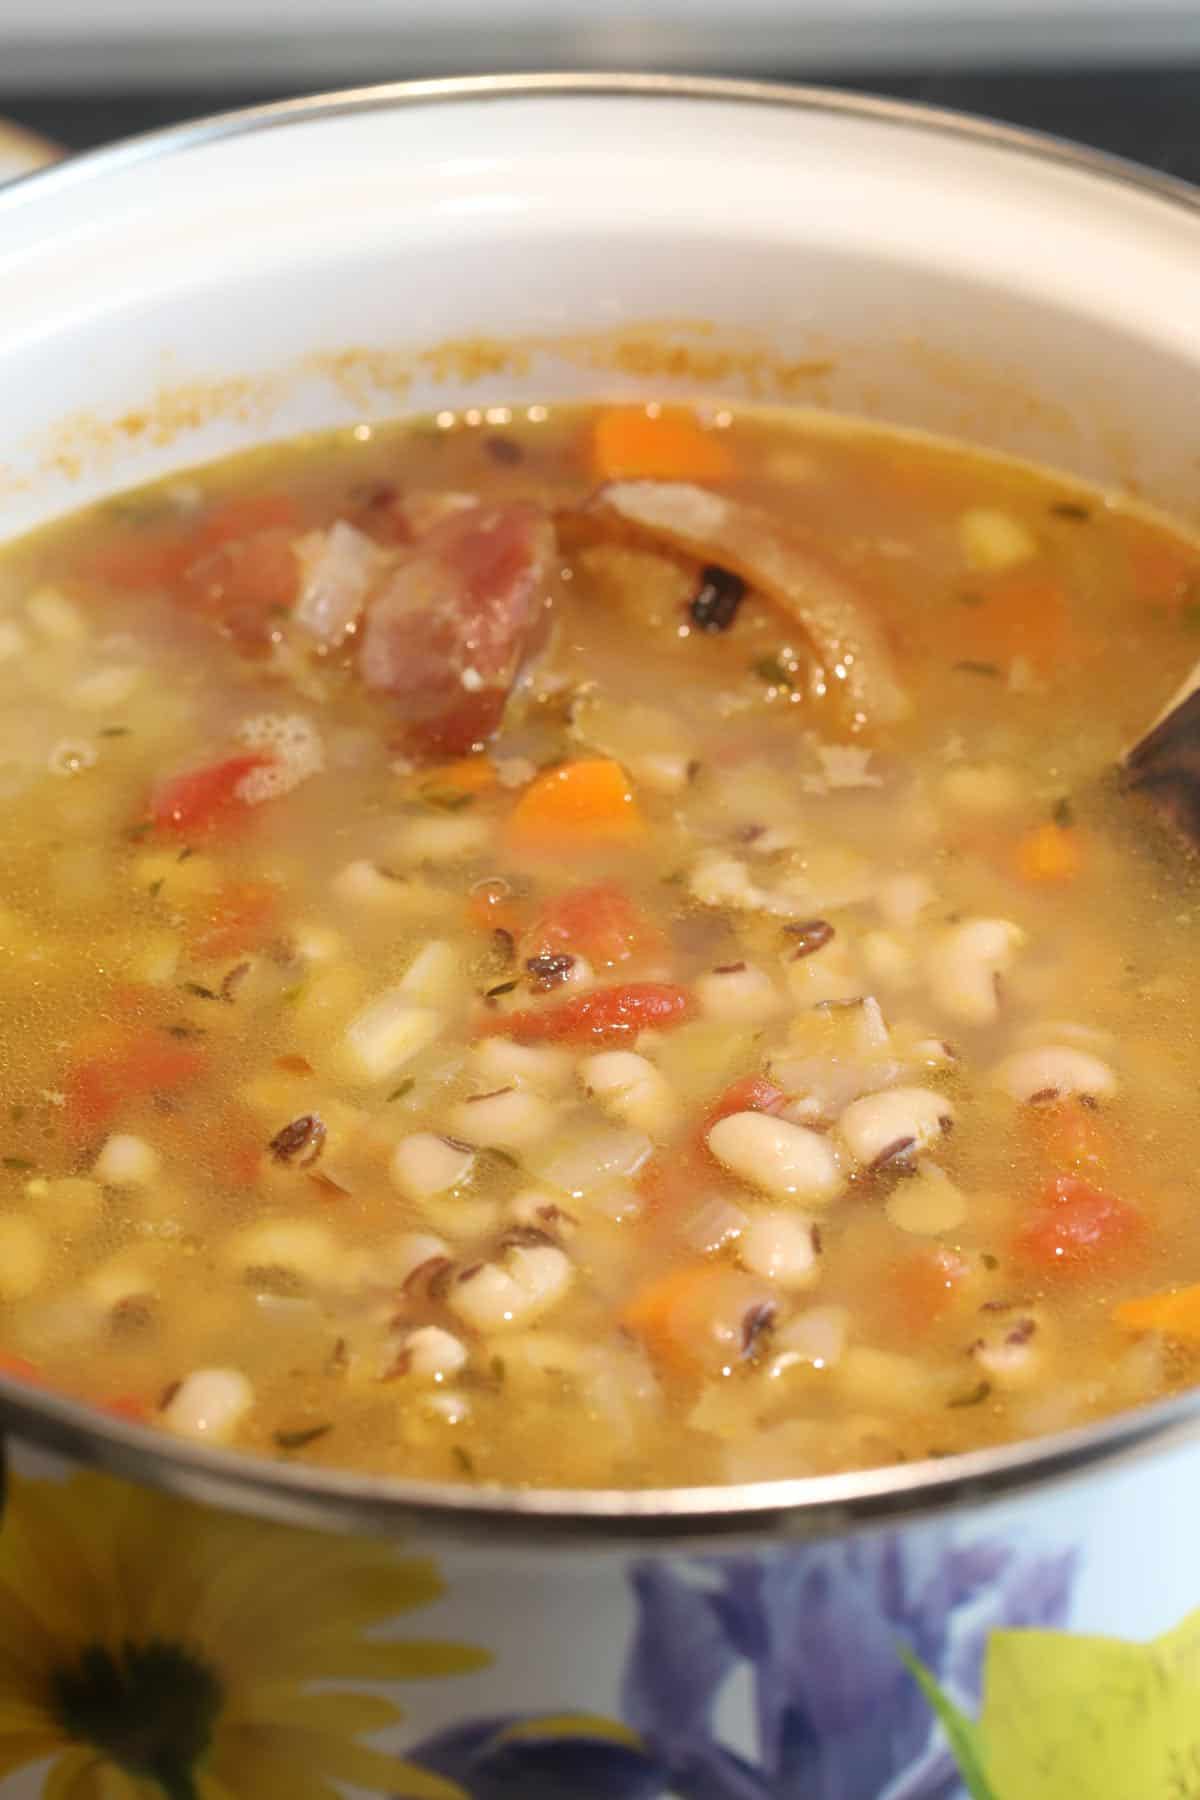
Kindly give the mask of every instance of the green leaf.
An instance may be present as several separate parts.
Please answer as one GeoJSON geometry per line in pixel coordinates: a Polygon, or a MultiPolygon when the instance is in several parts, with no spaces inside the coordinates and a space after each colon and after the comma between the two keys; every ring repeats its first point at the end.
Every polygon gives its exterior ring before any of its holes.
{"type": "Polygon", "coordinates": [[[984,1766],[983,1737],[980,1727],[959,1708],[942,1689],[932,1674],[907,1647],[901,1645],[900,1655],[906,1667],[918,1683],[942,1727],[971,1800],[999,1800],[998,1793],[989,1780],[984,1766]]]}
{"type": "Polygon", "coordinates": [[[1200,1793],[1200,1611],[1164,1637],[1146,1645],[1052,1631],[1010,1630],[994,1632],[987,1651],[983,1720],[991,1772],[1002,1793],[1028,1800],[1180,1800],[1200,1793]]]}

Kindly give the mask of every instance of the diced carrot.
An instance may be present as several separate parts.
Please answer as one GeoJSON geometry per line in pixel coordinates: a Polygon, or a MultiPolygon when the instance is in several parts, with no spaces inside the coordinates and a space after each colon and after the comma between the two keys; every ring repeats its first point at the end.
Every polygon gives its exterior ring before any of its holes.
{"type": "Polygon", "coordinates": [[[685,989],[670,983],[642,982],[593,990],[564,1002],[536,1010],[486,1015],[477,1026],[480,1035],[505,1035],[523,1043],[550,1042],[596,1043],[625,1041],[643,1030],[667,1030],[685,1023],[694,1011],[691,995],[685,989]]]}
{"type": "Polygon", "coordinates": [[[171,589],[179,582],[198,553],[194,535],[173,529],[169,533],[158,530],[136,531],[131,529],[113,534],[89,550],[77,573],[86,579],[98,581],[114,588],[136,593],[171,589]]]}
{"type": "Polygon", "coordinates": [[[512,896],[505,884],[486,882],[470,891],[467,901],[467,916],[470,924],[483,931],[506,931],[515,939],[525,931],[528,914],[526,906],[512,896]]]}
{"type": "Polygon", "coordinates": [[[1200,1283],[1184,1288],[1123,1301],[1114,1308],[1112,1316],[1115,1322],[1126,1329],[1134,1331],[1158,1331],[1179,1339],[1200,1340],[1200,1283]]]}
{"type": "Polygon", "coordinates": [[[693,1377],[701,1371],[700,1337],[705,1319],[718,1306],[731,1273],[727,1264],[702,1259],[673,1268],[647,1282],[624,1307],[621,1316],[621,1324],[642,1342],[655,1361],[679,1378],[693,1377]]]}
{"type": "Polygon", "coordinates": [[[423,790],[444,791],[472,795],[488,792],[498,784],[495,766],[485,753],[466,756],[423,774],[420,785],[423,790]]]}
{"type": "Polygon", "coordinates": [[[1032,885],[1062,885],[1073,881],[1080,872],[1084,860],[1078,830],[1047,822],[1030,830],[1018,840],[1013,863],[1020,879],[1032,885]]]}
{"type": "Polygon", "coordinates": [[[208,960],[218,960],[260,946],[270,934],[277,918],[281,895],[278,885],[268,881],[238,881],[225,884],[208,900],[190,935],[190,949],[195,956],[208,960]]]}
{"type": "Polygon", "coordinates": [[[676,410],[650,412],[644,407],[630,405],[606,409],[597,418],[592,435],[591,458],[594,473],[600,481],[640,479],[702,483],[725,481],[733,472],[733,460],[718,434],[703,427],[690,413],[676,410]]]}
{"type": "Polygon", "coordinates": [[[155,827],[161,832],[187,837],[207,835],[220,828],[235,829],[247,820],[250,809],[241,799],[238,791],[247,774],[266,765],[272,760],[261,752],[245,752],[216,763],[185,771],[160,783],[151,797],[150,811],[155,827]]]}
{"type": "Polygon", "coordinates": [[[652,920],[646,918],[623,888],[614,882],[602,882],[568,890],[547,903],[524,938],[521,949],[522,957],[568,952],[583,956],[597,967],[611,967],[635,957],[644,958],[663,955],[667,946],[665,935],[652,920]]]}
{"type": "Polygon", "coordinates": [[[587,759],[550,769],[535,779],[519,798],[508,820],[507,837],[513,848],[543,852],[561,852],[634,842],[645,834],[645,822],[623,768],[613,759],[587,759]]]}
{"type": "Polygon", "coordinates": [[[1170,536],[1138,520],[1124,520],[1120,526],[1126,547],[1130,577],[1136,597],[1146,605],[1178,607],[1189,598],[1200,576],[1200,551],[1181,538],[1170,536]]]}
{"type": "Polygon", "coordinates": [[[1070,614],[1066,591],[1054,577],[1022,570],[988,579],[973,597],[974,605],[963,607],[953,636],[963,657],[991,662],[1003,667],[1019,657],[1025,659],[1043,674],[1060,669],[1071,656],[1070,614]]]}

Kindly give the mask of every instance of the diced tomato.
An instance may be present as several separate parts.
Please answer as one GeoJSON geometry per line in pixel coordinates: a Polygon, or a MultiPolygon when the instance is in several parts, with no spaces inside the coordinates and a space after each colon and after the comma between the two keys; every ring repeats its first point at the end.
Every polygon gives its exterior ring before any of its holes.
{"type": "Polygon", "coordinates": [[[151,1415],[151,1409],[144,1400],[136,1396],[123,1394],[92,1403],[100,1411],[127,1422],[144,1423],[148,1421],[151,1415]]]}
{"type": "Polygon", "coordinates": [[[250,810],[237,793],[241,783],[252,771],[266,766],[272,760],[260,752],[247,752],[167,778],[156,788],[151,798],[150,809],[154,825],[159,831],[189,838],[210,834],[220,829],[235,829],[247,819],[250,810]]]}
{"type": "Polygon", "coordinates": [[[921,1249],[903,1259],[888,1274],[888,1292],[903,1339],[919,1336],[956,1303],[970,1269],[968,1262],[961,1254],[947,1247],[939,1246],[921,1249]]]}
{"type": "Polygon", "coordinates": [[[569,952],[583,956],[597,967],[609,968],[635,957],[648,958],[663,954],[666,948],[665,936],[616,882],[606,881],[570,890],[547,903],[522,944],[522,957],[569,952]]]}
{"type": "Polygon", "coordinates": [[[1034,1139],[1043,1158],[1054,1172],[1076,1169],[1096,1169],[1104,1167],[1110,1161],[1113,1145],[1111,1128],[1104,1114],[1094,1105],[1087,1105],[1076,1096],[1029,1108],[1030,1124],[1034,1139]]]}
{"type": "Polygon", "coordinates": [[[207,544],[218,544],[247,538],[272,529],[296,530],[299,525],[298,505],[289,495],[276,493],[252,493],[231,496],[215,505],[201,520],[198,536],[207,544]]]}
{"type": "Polygon", "coordinates": [[[114,1034],[109,1054],[91,1055],[76,1064],[65,1080],[65,1118],[71,1134],[78,1139],[94,1136],[109,1127],[124,1105],[157,1093],[171,1094],[190,1085],[202,1074],[208,1061],[203,1051],[193,1044],[179,1041],[160,1031],[146,1031],[136,1035],[114,1034]]]}
{"type": "Polygon", "coordinates": [[[1102,1191],[1078,1175],[1064,1174],[1056,1176],[1041,1192],[1014,1239],[1014,1254],[1025,1264],[1045,1274],[1081,1275],[1119,1263],[1137,1251],[1144,1239],[1146,1228],[1144,1217],[1136,1208],[1102,1191]]]}
{"type": "Polygon", "coordinates": [[[165,532],[161,529],[131,530],[113,534],[91,549],[78,572],[87,579],[98,581],[114,588],[136,593],[173,589],[196,556],[196,544],[193,536],[174,527],[165,532]]]}
{"type": "Polygon", "coordinates": [[[620,1040],[646,1029],[669,1029],[682,1024],[692,1015],[693,1001],[687,990],[669,983],[644,982],[599,989],[542,1010],[492,1015],[479,1022],[480,1034],[511,1036],[520,1042],[559,1041],[579,1042],[620,1040]]]}
{"type": "Polygon", "coordinates": [[[277,884],[266,881],[227,882],[206,904],[203,915],[198,919],[190,935],[190,948],[193,954],[205,960],[219,960],[259,946],[270,936],[278,915],[281,892],[277,884]]]}
{"type": "Polygon", "coordinates": [[[657,1154],[647,1161],[637,1175],[635,1186],[643,1202],[645,1215],[659,1223],[677,1218],[713,1185],[713,1164],[697,1145],[685,1145],[669,1154],[657,1154]]]}
{"type": "Polygon", "coordinates": [[[711,1103],[704,1115],[699,1130],[700,1140],[704,1141],[714,1125],[722,1119],[742,1111],[776,1112],[787,1100],[787,1093],[763,1075],[748,1075],[736,1081],[711,1103]]]}

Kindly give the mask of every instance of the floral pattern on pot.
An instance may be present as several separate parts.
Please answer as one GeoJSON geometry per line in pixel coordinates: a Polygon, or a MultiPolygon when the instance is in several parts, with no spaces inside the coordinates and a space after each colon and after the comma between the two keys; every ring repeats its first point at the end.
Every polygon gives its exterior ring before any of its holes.
{"type": "Polygon", "coordinates": [[[47,1764],[41,1800],[336,1800],[346,1782],[379,1794],[401,1787],[416,1800],[455,1800],[457,1790],[437,1776],[363,1742],[403,1716],[392,1700],[362,1687],[461,1674],[487,1665],[488,1654],[464,1643],[377,1636],[378,1629],[436,1600],[443,1588],[434,1562],[377,1543],[264,1524],[84,1472],[65,1482],[12,1479],[0,1538],[0,1779],[32,1764],[47,1764]]]}
{"type": "Polygon", "coordinates": [[[978,1697],[989,1640],[998,1627],[1052,1626],[1066,1617],[1075,1566],[1073,1553],[1034,1554],[991,1540],[962,1544],[952,1534],[913,1530],[749,1557],[643,1562],[632,1570],[638,1617],[624,1670],[621,1723],[585,1717],[493,1718],[456,1726],[430,1739],[412,1753],[417,1762],[457,1783],[474,1800],[733,1800],[944,1800],[961,1791],[959,1769],[929,1696],[933,1691],[946,1717],[959,1717],[978,1697]],[[722,1740],[718,1719],[721,1697],[736,1678],[748,1679],[755,1746],[748,1756],[722,1740]],[[927,1692],[905,1656],[918,1665],[927,1692]]]}

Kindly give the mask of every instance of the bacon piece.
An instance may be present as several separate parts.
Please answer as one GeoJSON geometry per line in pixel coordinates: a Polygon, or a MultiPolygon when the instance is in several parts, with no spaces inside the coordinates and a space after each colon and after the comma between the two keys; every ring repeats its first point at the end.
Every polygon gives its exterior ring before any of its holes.
{"type": "Polygon", "coordinates": [[[366,686],[393,696],[403,713],[405,748],[427,755],[459,755],[490,735],[498,728],[506,701],[523,665],[540,648],[548,628],[556,555],[555,533],[545,512],[529,503],[463,508],[441,521],[406,552],[368,603],[358,667],[366,686]]]}

